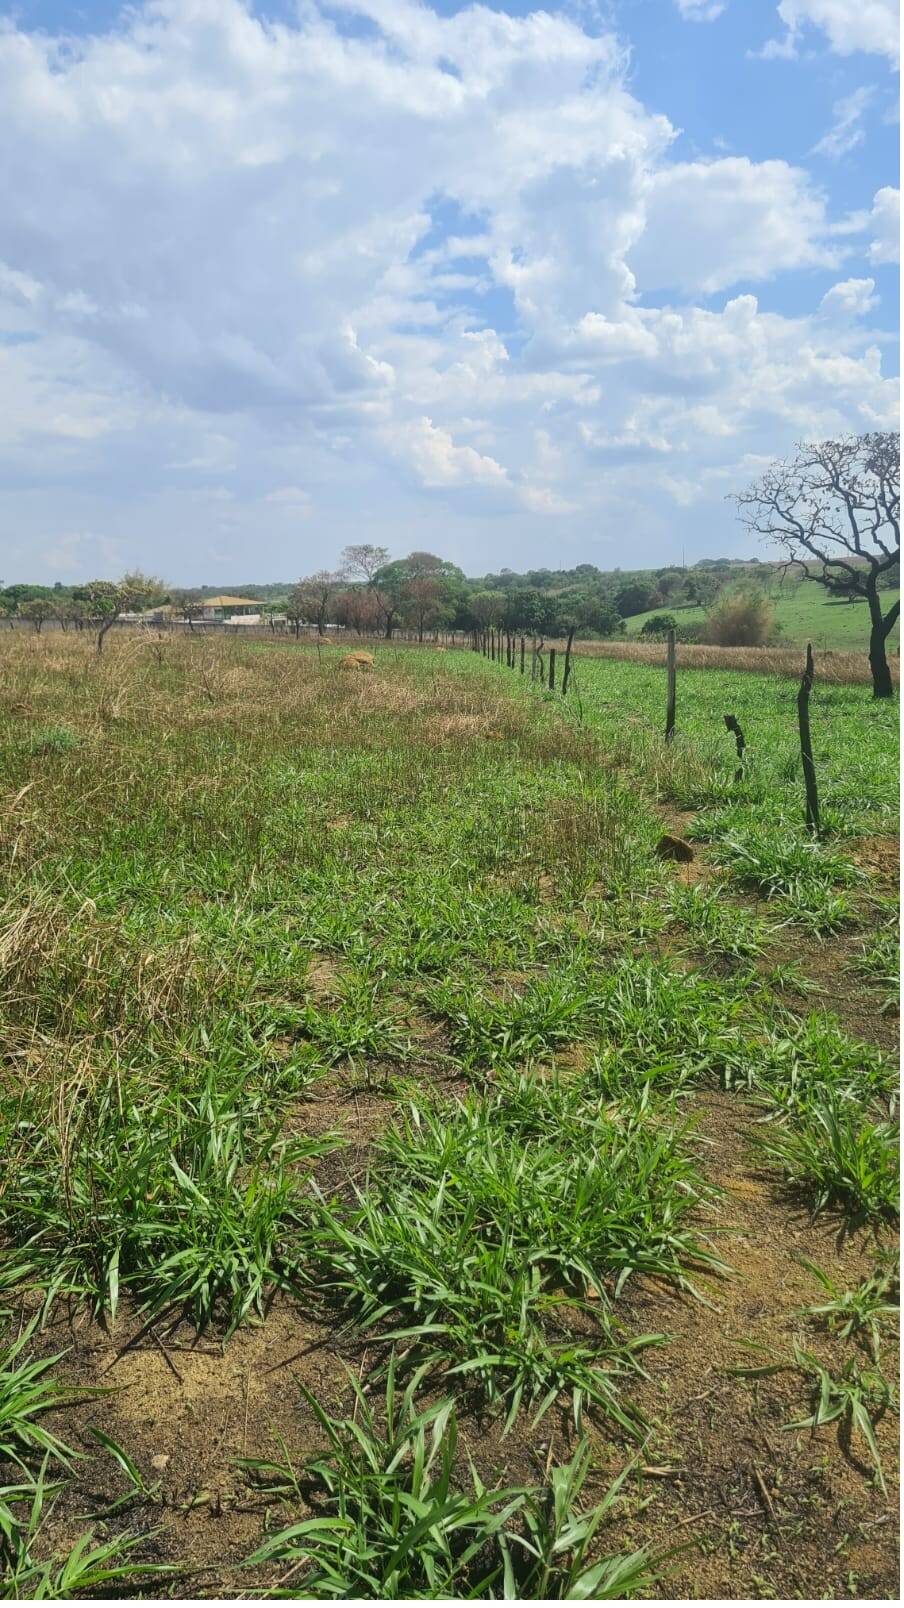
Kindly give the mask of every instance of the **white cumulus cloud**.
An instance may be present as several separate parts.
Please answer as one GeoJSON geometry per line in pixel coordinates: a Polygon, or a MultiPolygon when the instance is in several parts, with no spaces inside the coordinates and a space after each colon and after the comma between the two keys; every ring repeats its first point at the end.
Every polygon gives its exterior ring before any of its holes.
{"type": "Polygon", "coordinates": [[[645,287],[674,286],[690,292],[720,290],[742,279],[765,279],[782,270],[808,266],[834,266],[838,259],[836,247],[829,242],[824,199],[805,171],[778,159],[757,163],[743,156],[665,166],[650,176],[646,189],[646,227],[630,252],[629,261],[645,287]]]}
{"type": "Polygon", "coordinates": [[[837,283],[828,290],[821,299],[820,309],[828,317],[837,317],[848,319],[863,317],[878,305],[878,298],[874,295],[875,281],[871,278],[852,278],[837,283]]]}
{"type": "Polygon", "coordinates": [[[807,25],[820,30],[833,51],[844,56],[859,52],[883,55],[896,64],[899,58],[900,28],[898,0],[779,0],[778,13],[787,30],[782,38],[769,42],[762,53],[768,56],[792,56],[797,53],[801,36],[807,25]]]}
{"type": "Polygon", "coordinates": [[[873,237],[869,247],[869,257],[872,262],[879,264],[899,261],[900,233],[900,191],[893,187],[882,187],[875,195],[869,221],[873,237]]]}
{"type": "Polygon", "coordinates": [[[363,536],[399,551],[431,544],[480,572],[494,561],[540,558],[553,530],[559,556],[618,562],[606,546],[628,527],[651,543],[671,544],[684,507],[723,526],[722,496],[751,460],[781,451],[810,430],[858,429],[895,417],[895,382],[884,377],[872,281],[843,278],[858,230],[876,264],[891,257],[893,190],[878,190],[871,214],[838,220],[805,168],[777,159],[673,160],[673,125],[632,92],[623,44],[558,12],[514,16],[475,4],[446,17],[413,0],[306,1],[288,21],[265,21],[240,0],[151,0],[124,12],[114,31],[65,40],[7,25],[0,31],[0,142],[17,160],[0,166],[0,461],[8,542],[2,572],[33,574],[34,559],[74,580],[107,552],[184,581],[295,574],[333,562],[342,546],[363,536]],[[814,276],[810,314],[764,312],[746,288],[801,269],[814,276]]]}

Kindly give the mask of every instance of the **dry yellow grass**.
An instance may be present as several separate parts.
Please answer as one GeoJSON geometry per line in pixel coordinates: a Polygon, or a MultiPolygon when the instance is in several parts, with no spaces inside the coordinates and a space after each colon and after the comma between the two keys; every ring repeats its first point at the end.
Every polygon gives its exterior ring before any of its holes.
{"type": "MultiPolygon", "coordinates": [[[[753,647],[722,647],[694,644],[678,644],[679,662],[687,668],[742,671],[779,675],[799,679],[803,672],[805,655],[801,648],[753,647]]],[[[866,654],[846,651],[824,650],[813,652],[819,681],[841,684],[870,684],[871,676],[866,654]]],[[[575,644],[575,655],[618,659],[641,664],[665,665],[666,648],[664,643],[606,641],[575,644]]],[[[899,657],[889,655],[889,662],[895,684],[899,682],[899,657]]]]}

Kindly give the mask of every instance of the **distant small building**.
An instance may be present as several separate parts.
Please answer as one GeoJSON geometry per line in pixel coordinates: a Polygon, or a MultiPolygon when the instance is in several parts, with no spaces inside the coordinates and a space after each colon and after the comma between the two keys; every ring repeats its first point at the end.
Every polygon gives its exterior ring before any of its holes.
{"type": "Polygon", "coordinates": [[[193,610],[194,617],[203,620],[231,622],[246,618],[250,624],[253,616],[255,624],[260,619],[261,601],[227,595],[202,598],[197,605],[197,613],[193,610]]]}

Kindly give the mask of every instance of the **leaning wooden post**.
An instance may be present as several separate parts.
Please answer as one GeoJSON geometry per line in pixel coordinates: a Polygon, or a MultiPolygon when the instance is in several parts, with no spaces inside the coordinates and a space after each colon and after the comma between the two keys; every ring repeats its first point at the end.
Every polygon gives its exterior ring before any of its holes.
{"type": "Polygon", "coordinates": [[[675,728],[676,694],[676,666],[675,633],[674,628],[669,628],[667,635],[667,701],[665,739],[666,743],[670,743],[673,739],[675,728]]]}
{"type": "Polygon", "coordinates": [[[555,671],[556,649],[550,646],[549,655],[549,678],[548,682],[549,690],[555,690],[555,671]]]}
{"type": "Polygon", "coordinates": [[[735,715],[730,713],[724,715],[724,723],[729,732],[735,734],[738,763],[738,767],[735,773],[735,781],[743,780],[744,768],[744,753],[746,745],[744,735],[735,715]]]}
{"type": "Polygon", "coordinates": [[[575,628],[573,626],[568,633],[564,666],[562,686],[562,692],[563,698],[567,695],[568,685],[570,676],[571,668],[572,645],[575,632],[575,628]]]}
{"type": "Polygon", "coordinates": [[[809,716],[809,701],[814,679],[814,668],[812,645],[808,643],[806,664],[797,700],[800,742],[806,797],[806,823],[809,830],[819,837],[820,829],[816,776],[812,750],[809,716]]]}
{"type": "Polygon", "coordinates": [[[520,641],[520,672],[523,676],[525,672],[525,638],[522,634],[520,641]]]}

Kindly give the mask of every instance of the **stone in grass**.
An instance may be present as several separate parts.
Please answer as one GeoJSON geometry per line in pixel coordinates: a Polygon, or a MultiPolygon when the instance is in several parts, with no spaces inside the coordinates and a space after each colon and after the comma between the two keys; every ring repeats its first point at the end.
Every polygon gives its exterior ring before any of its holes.
{"type": "Polygon", "coordinates": [[[656,846],[656,852],[661,859],[687,863],[693,861],[695,857],[694,850],[691,844],[679,837],[665,832],[660,838],[656,846]]]}
{"type": "Polygon", "coordinates": [[[340,668],[367,672],[374,668],[374,659],[371,654],[364,652],[355,652],[345,655],[340,662],[340,668]]]}

